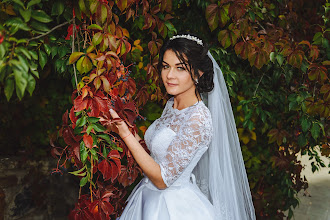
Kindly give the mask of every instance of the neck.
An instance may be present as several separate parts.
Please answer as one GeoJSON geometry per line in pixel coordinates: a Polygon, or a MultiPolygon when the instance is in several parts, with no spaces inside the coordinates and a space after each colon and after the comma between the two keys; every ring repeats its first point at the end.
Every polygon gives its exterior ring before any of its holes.
{"type": "Polygon", "coordinates": [[[186,97],[178,96],[174,96],[174,100],[173,107],[175,109],[181,110],[185,108],[189,107],[193,105],[200,100],[201,100],[200,97],[198,99],[195,94],[193,97],[186,97]]]}

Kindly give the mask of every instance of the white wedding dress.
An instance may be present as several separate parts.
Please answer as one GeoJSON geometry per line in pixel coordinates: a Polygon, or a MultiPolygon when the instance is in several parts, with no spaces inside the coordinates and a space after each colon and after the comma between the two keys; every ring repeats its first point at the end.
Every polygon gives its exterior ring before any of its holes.
{"type": "Polygon", "coordinates": [[[119,220],[210,220],[214,219],[214,211],[212,205],[196,184],[195,177],[192,172],[197,163],[208,148],[212,137],[212,124],[211,115],[208,109],[201,100],[195,104],[187,108],[180,110],[173,108],[173,97],[167,103],[161,117],[154,122],[148,129],[145,134],[145,140],[153,158],[160,166],[162,176],[167,188],[163,190],[159,189],[146,177],[137,185],[128,199],[127,205],[119,220]]]}

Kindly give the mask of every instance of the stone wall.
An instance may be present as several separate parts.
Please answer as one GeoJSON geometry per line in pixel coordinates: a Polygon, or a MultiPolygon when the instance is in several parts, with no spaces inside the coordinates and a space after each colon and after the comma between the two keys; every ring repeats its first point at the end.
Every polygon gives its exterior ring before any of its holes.
{"type": "Polygon", "coordinates": [[[14,157],[10,158],[0,158],[0,220],[16,220],[20,219],[29,220],[59,220],[66,219],[70,211],[74,206],[75,202],[77,201],[79,188],[79,179],[66,172],[62,175],[56,174],[51,175],[51,171],[56,165],[56,160],[53,158],[48,158],[38,161],[23,160],[19,158],[14,157]]]}

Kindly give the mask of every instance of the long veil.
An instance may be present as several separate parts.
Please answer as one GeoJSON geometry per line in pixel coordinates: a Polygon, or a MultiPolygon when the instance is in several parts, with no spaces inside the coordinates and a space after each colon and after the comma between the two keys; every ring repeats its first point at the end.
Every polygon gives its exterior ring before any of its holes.
{"type": "Polygon", "coordinates": [[[213,138],[208,150],[203,156],[197,165],[193,172],[196,177],[197,183],[213,205],[215,209],[216,220],[252,220],[256,219],[249,185],[242,155],[235,122],[227,89],[222,72],[219,66],[212,56],[208,51],[208,55],[212,60],[214,72],[214,89],[203,97],[203,100],[208,107],[211,113],[213,126],[213,138]]]}

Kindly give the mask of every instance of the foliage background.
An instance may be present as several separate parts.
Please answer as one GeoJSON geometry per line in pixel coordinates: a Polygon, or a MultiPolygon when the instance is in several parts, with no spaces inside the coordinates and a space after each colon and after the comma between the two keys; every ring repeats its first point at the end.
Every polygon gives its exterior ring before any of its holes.
{"type": "Polygon", "coordinates": [[[89,76],[97,66],[94,61],[71,65],[80,58],[71,55],[75,50],[85,51],[84,41],[99,48],[103,44],[96,39],[97,29],[86,29],[89,24],[97,24],[103,28],[114,24],[123,31],[121,35],[131,46],[131,50],[119,51],[120,58],[125,66],[132,65],[128,68],[131,77],[135,80],[137,91],[131,98],[136,102],[141,114],[146,120],[135,120],[140,135],[153,120],[159,117],[164,99],[159,80],[154,67],[157,62],[157,52],[163,40],[178,32],[202,33],[201,37],[211,45],[211,51],[222,67],[231,98],[256,211],[258,219],[283,219],[285,211],[289,210],[289,219],[293,215],[292,211],[298,204],[297,193],[306,186],[306,178],[300,176],[302,165],[297,159],[297,154],[309,154],[313,171],[328,165],[321,161],[316,149],[320,149],[323,155],[329,156],[329,108],[330,93],[328,65],[330,56],[329,35],[329,14],[330,4],[326,0],[314,2],[305,0],[293,1],[288,0],[196,1],[183,0],[143,1],[59,1],[33,0],[29,1],[13,0],[0,3],[1,10],[0,45],[1,125],[1,155],[13,155],[19,152],[23,158],[39,158],[49,155],[49,138],[54,139],[61,122],[61,115],[73,105],[71,97],[73,89],[76,88],[74,68],[78,69],[77,74],[78,90],[85,86],[82,76],[89,76]],[[111,6],[106,15],[102,11],[105,6],[111,6]],[[98,9],[86,16],[93,5],[98,9]],[[88,32],[89,39],[84,38],[88,32]]]}

